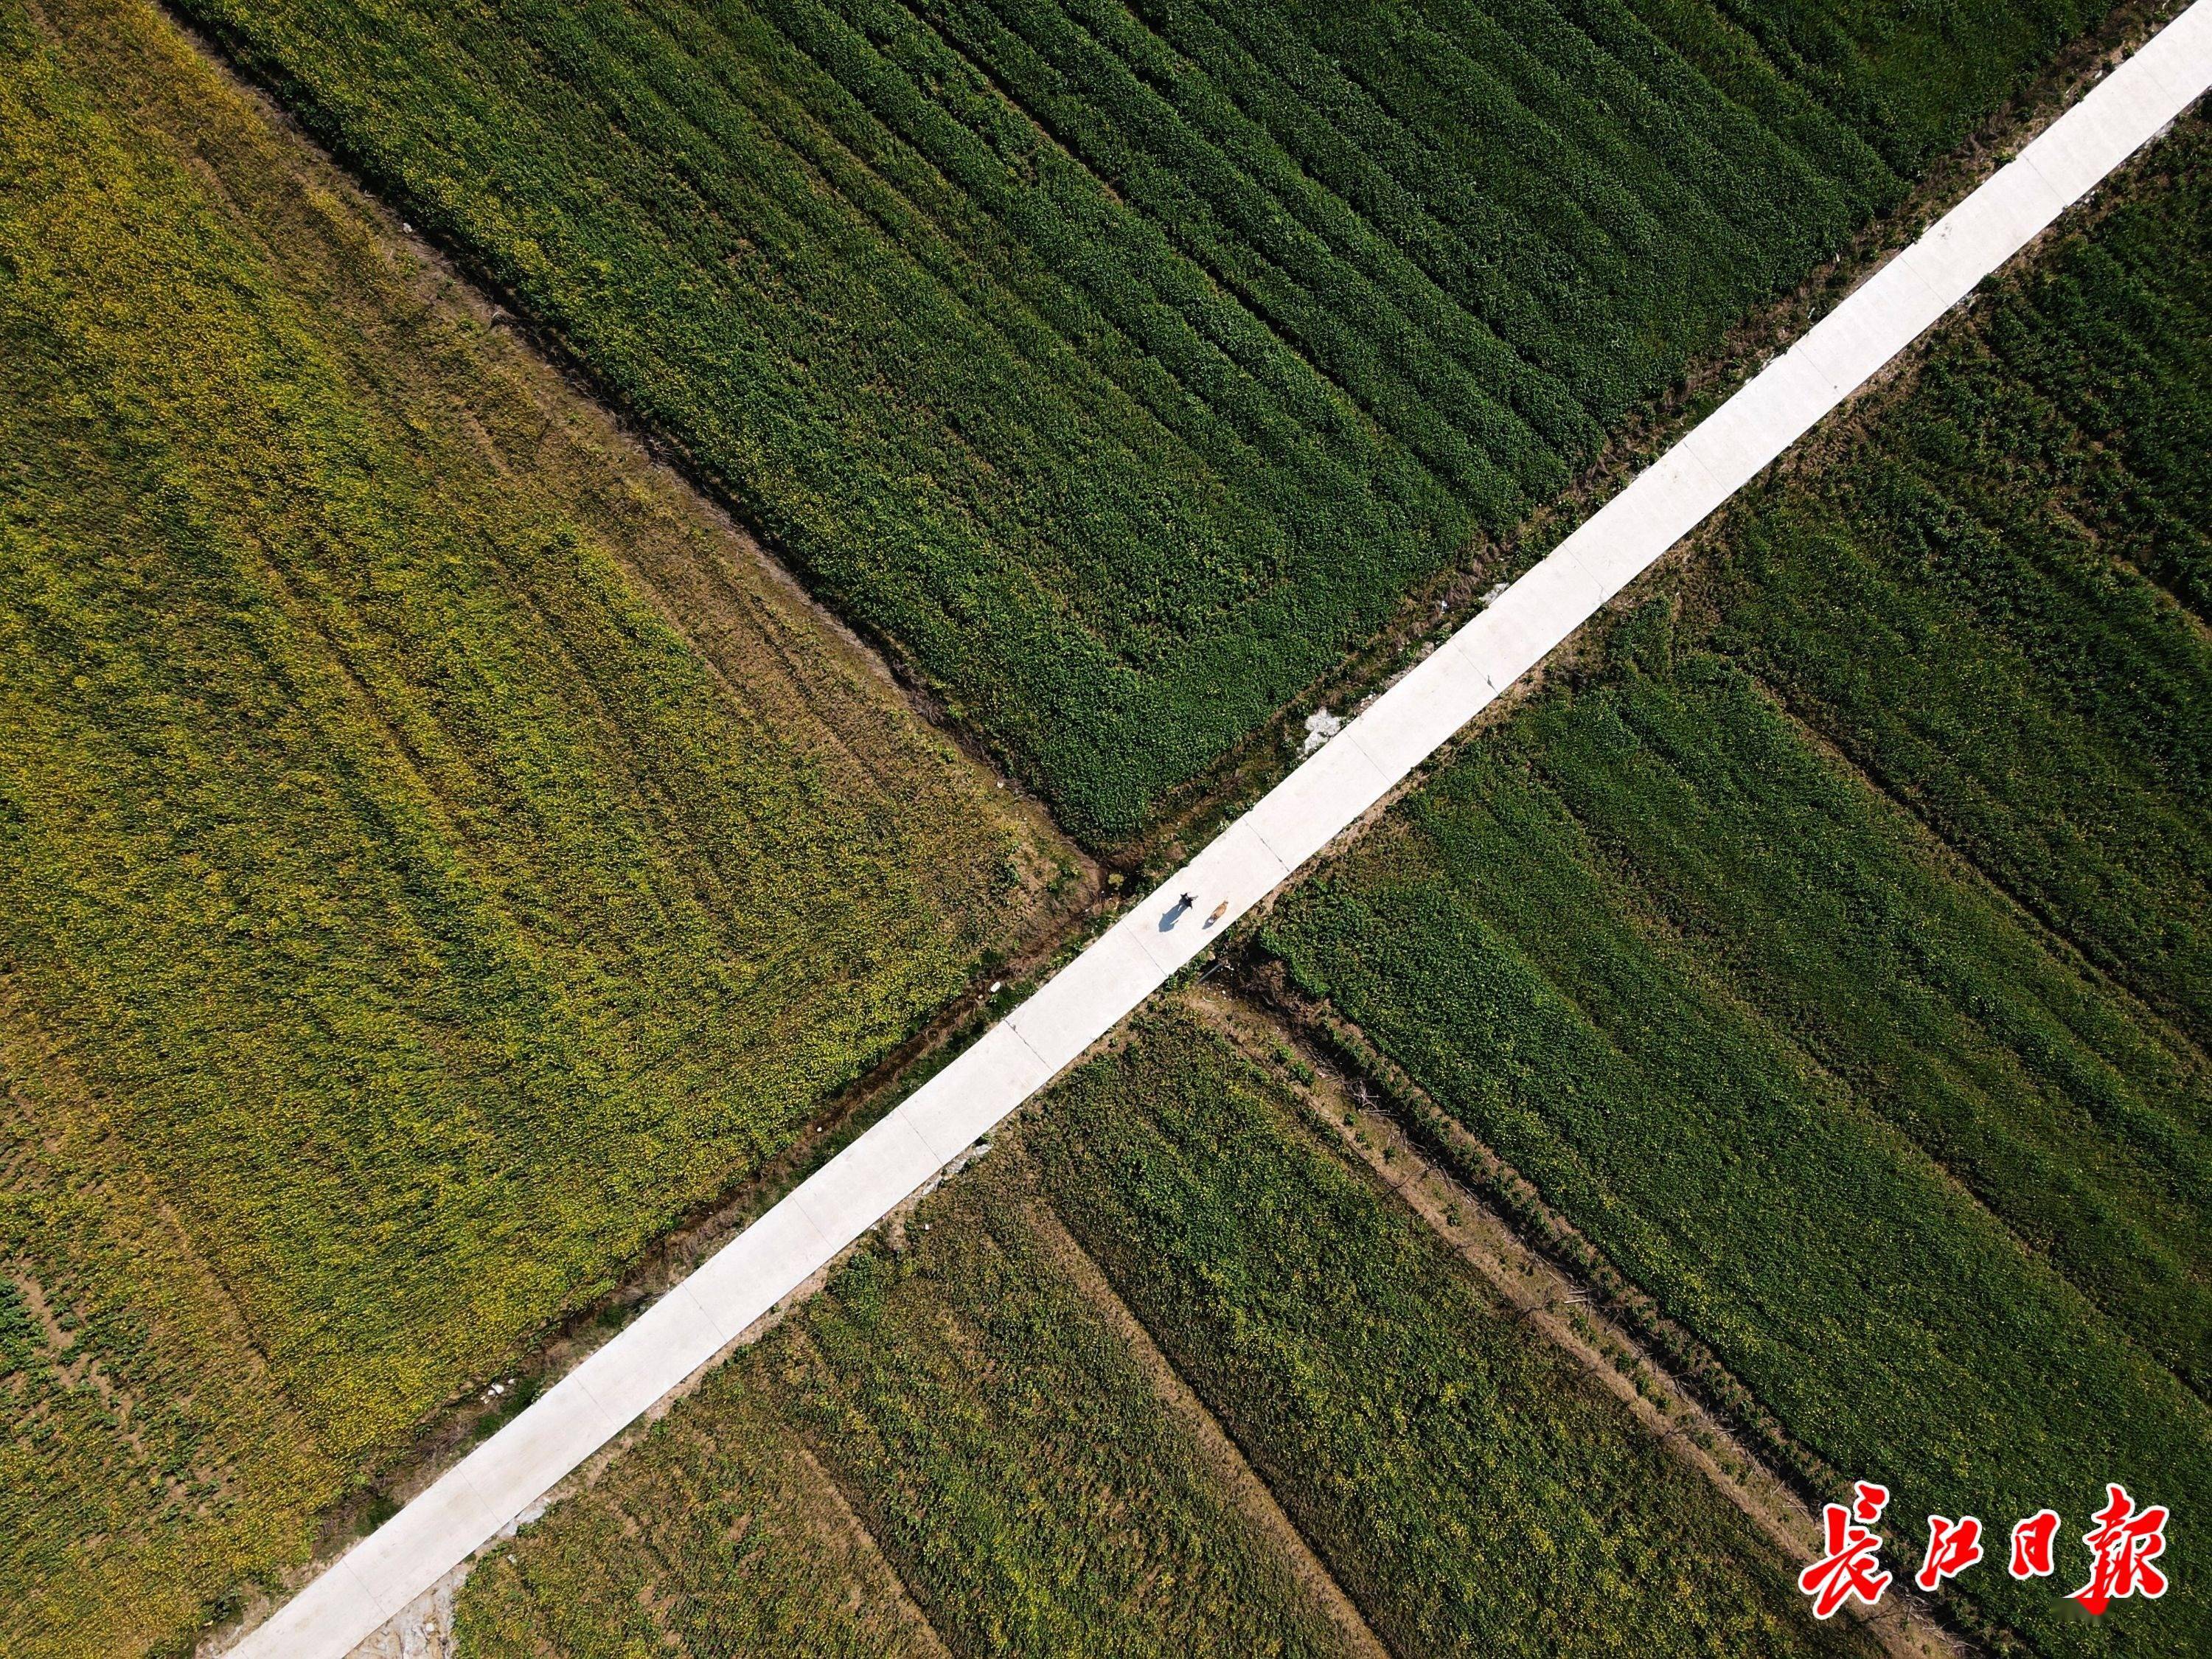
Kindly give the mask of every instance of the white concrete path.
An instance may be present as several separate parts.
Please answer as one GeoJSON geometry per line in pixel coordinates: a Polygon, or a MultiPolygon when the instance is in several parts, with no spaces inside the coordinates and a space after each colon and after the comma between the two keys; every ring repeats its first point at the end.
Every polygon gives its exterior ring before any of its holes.
{"type": "Polygon", "coordinates": [[[1616,593],[2212,84],[2212,0],[2201,0],[1760,374],[994,1029],[282,1608],[234,1650],[243,1659],[339,1659],[501,1528],[1024,1101],[1347,826],[1616,593]],[[1170,907],[1186,891],[1196,902],[1169,925],[1170,907]],[[1227,913],[1211,928],[1204,918],[1225,899],[1227,913]]]}

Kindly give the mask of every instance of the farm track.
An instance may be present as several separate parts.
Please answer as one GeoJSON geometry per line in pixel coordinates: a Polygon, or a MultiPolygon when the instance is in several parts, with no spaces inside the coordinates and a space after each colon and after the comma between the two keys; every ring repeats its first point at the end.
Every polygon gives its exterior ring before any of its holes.
{"type": "Polygon", "coordinates": [[[1184,890],[1221,902],[1222,932],[1395,791],[1435,750],[1718,506],[2198,96],[2212,79],[2212,3],[2193,7],[1719,410],[1000,1024],[254,1632],[236,1650],[250,1656],[339,1656],[726,1346],[1221,936],[1176,901],[1184,890]]]}
{"type": "MultiPolygon", "coordinates": [[[[2160,568],[2203,569],[2201,370],[2211,330],[2206,121],[2187,117],[2062,229],[1911,353],[1907,368],[1732,504],[1498,729],[1455,750],[1418,793],[1273,910],[1253,953],[1299,998],[1355,1022],[1437,1105],[1512,1165],[1829,1468],[1798,1486],[1817,1496],[1866,1468],[1942,1514],[2074,1510],[2107,1479],[2165,1488],[2177,1510],[2203,1501],[2205,1076],[2201,1054],[2136,994],[2109,981],[1980,873],[2013,871],[2111,946],[2119,909],[2171,944],[2130,963],[2146,978],[2203,959],[2204,732],[2212,663],[2185,617],[2109,555],[2147,547],[2160,568]],[[1787,688],[1875,769],[1850,765],[1784,711],[1787,688]],[[1924,816],[1873,783],[1875,770],[1919,793],[1924,816]]],[[[2082,1647],[2051,1606],[1986,1575],[1942,1600],[2054,1656],[2082,1647]]],[[[2197,1650],[2202,1608],[2168,1603],[2145,1650],[2197,1650]]],[[[1547,1230],[1509,1193],[1505,1207],[1547,1249],[1547,1230]]]]}

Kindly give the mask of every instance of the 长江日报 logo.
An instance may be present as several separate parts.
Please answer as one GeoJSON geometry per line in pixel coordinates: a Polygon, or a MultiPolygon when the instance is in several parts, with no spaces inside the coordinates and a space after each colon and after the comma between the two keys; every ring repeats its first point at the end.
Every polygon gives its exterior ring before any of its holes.
{"type": "MultiPolygon", "coordinates": [[[[2154,1563],[2165,1549],[2168,1509],[2157,1505],[2139,1509],[2123,1485],[2107,1483],[2107,1501],[2082,1537],[2092,1558],[2088,1579],[2071,1597],[2092,1614],[2102,1614],[2112,1601],[2135,1596],[2154,1600],[2164,1594],[2169,1579],[2154,1563]]],[[[1876,1482],[1855,1482],[1850,1504],[1830,1503],[1823,1510],[1824,1553],[1799,1575],[1800,1589],[1812,1600],[1814,1617],[1827,1620],[1855,1597],[1869,1607],[1878,1605],[1893,1577],[1880,1562],[1884,1540],[1873,1530],[1890,1500],[1889,1490],[1876,1482]]],[[[1913,1582],[1923,1591],[1931,1591],[1982,1562],[1984,1524],[1971,1514],[1955,1518],[1928,1515],[1926,1547],[1913,1582]]],[[[2013,1524],[2007,1571],[2021,1581],[2053,1576],[2062,1516],[2047,1507],[2013,1524]]]]}

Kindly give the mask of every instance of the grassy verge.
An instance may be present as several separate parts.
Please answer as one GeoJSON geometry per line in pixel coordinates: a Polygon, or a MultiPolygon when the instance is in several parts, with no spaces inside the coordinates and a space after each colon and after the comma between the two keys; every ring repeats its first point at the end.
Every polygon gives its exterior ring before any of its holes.
{"type": "Polygon", "coordinates": [[[1762,298],[1795,285],[2107,8],[2095,0],[2033,0],[1933,12],[1828,3],[1790,12],[1699,0],[1419,0],[1376,21],[1363,8],[1064,0],[767,0],[700,9],[655,0],[476,1],[459,7],[186,0],[184,8],[343,156],[529,313],[608,393],[673,441],[841,610],[896,647],[953,714],[992,741],[1083,840],[1118,844],[1370,633],[1405,592],[1555,494],[1615,425],[1762,298]]]}
{"type": "Polygon", "coordinates": [[[470,307],[143,5],[64,0],[1,8],[0,151],[12,184],[0,208],[0,968],[9,981],[10,1175],[0,1254],[14,1282],[6,1389],[40,1397],[6,1436],[25,1475],[0,1491],[8,1651],[145,1646],[232,1583],[304,1553],[309,1516],[405,1443],[424,1412],[497,1370],[535,1328],[589,1298],[663,1230],[740,1182],[1037,916],[1052,848],[702,507],[470,307]],[[179,1254],[178,1315],[139,1298],[130,1250],[53,1218],[111,1190],[118,1230],[179,1254]],[[679,634],[634,569],[669,574],[699,644],[679,634]],[[132,1406],[110,1404],[101,1379],[129,1376],[132,1406]],[[195,1363],[188,1331],[226,1330],[195,1363]]]}

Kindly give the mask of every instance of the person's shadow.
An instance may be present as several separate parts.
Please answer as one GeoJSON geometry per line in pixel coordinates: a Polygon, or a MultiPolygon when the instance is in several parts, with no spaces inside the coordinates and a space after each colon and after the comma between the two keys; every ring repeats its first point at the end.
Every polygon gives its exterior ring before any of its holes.
{"type": "Polygon", "coordinates": [[[1158,925],[1158,930],[1164,933],[1172,930],[1185,914],[1195,907],[1192,895],[1183,894],[1164,915],[1158,925]]]}

